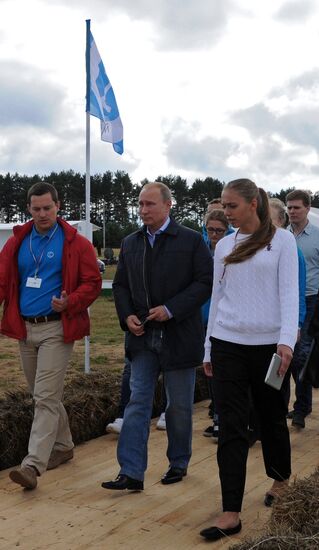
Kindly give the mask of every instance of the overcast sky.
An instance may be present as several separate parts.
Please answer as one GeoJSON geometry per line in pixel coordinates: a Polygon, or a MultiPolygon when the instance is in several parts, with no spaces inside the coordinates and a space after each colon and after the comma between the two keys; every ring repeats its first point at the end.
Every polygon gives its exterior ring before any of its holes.
{"type": "Polygon", "coordinates": [[[166,174],[181,175],[190,183],[197,177],[213,176],[225,182],[245,175],[267,190],[275,191],[292,186],[319,191],[319,8],[317,0],[72,0],[0,0],[0,171],[32,175],[71,169],[85,173],[85,19],[91,18],[91,29],[115,93],[124,128],[124,155],[116,155],[111,145],[100,141],[99,121],[91,116],[91,173],[120,170],[128,171],[134,182],[166,174]]]}

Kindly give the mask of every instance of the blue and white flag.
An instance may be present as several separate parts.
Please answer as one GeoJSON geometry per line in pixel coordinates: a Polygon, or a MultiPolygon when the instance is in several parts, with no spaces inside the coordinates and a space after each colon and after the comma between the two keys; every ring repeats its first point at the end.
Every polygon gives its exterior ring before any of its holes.
{"type": "Polygon", "coordinates": [[[87,65],[89,61],[89,67],[87,66],[87,81],[88,85],[87,98],[87,106],[86,111],[100,119],[101,123],[101,140],[112,143],[114,151],[122,155],[123,151],[123,127],[119,113],[113,89],[105,71],[104,66],[97,48],[91,31],[89,31],[89,58],[87,55],[87,65]]]}

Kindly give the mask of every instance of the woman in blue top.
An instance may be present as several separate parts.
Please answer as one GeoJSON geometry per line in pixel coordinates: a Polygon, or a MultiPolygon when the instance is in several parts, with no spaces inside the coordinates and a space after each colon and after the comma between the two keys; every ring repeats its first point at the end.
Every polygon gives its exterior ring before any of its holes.
{"type": "MultiPolygon", "coordinates": [[[[205,226],[208,238],[208,242],[207,243],[211,253],[212,259],[214,258],[214,254],[215,248],[219,240],[223,238],[229,231],[230,226],[222,209],[215,209],[208,212],[205,217],[205,226]]],[[[212,378],[208,378],[208,384],[209,394],[211,401],[210,410],[210,414],[213,418],[213,424],[209,426],[204,430],[203,435],[206,437],[213,437],[218,438],[218,415],[216,410],[214,410],[214,402],[213,395],[212,378]]],[[[206,330],[208,319],[210,304],[210,299],[201,307],[204,325],[206,330]]]]}

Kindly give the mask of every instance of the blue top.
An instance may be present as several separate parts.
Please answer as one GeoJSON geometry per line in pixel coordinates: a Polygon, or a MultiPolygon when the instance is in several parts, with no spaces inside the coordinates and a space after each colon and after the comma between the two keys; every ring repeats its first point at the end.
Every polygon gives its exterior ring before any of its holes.
{"type": "Polygon", "coordinates": [[[60,297],[62,289],[62,256],[64,240],[64,233],[62,227],[56,223],[45,235],[38,233],[34,225],[30,234],[25,237],[22,242],[19,250],[18,257],[20,308],[21,315],[31,317],[48,315],[52,313],[51,301],[53,296],[60,297]],[[37,279],[41,279],[41,283],[40,288],[26,286],[28,277],[34,278],[36,273],[37,279]]]}
{"type": "Polygon", "coordinates": [[[306,264],[305,259],[301,250],[297,247],[298,256],[299,276],[299,328],[301,328],[304,322],[306,314],[306,298],[305,300],[306,292],[306,264]]]}
{"type": "MultiPolygon", "coordinates": [[[[201,309],[202,317],[205,328],[206,329],[208,321],[209,313],[209,311],[211,299],[209,299],[202,305],[201,309]]],[[[211,247],[211,243],[207,233],[205,223],[202,228],[202,234],[205,241],[210,250],[212,258],[213,260],[214,256],[214,251],[211,247]]],[[[226,236],[234,232],[234,228],[230,225],[224,236],[226,236]]]]}
{"type": "MultiPolygon", "coordinates": [[[[296,242],[302,253],[306,264],[306,296],[318,294],[319,282],[319,228],[308,222],[303,231],[296,236],[296,242]]],[[[288,229],[293,233],[293,228],[289,224],[288,229]]]]}

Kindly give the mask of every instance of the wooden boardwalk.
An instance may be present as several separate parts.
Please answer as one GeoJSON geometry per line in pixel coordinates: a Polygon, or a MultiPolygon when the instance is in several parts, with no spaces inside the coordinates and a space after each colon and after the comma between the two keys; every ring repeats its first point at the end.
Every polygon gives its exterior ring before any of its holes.
{"type": "MultiPolygon", "coordinates": [[[[99,487],[102,481],[113,478],[117,475],[118,467],[115,457],[117,437],[109,434],[79,446],[73,461],[43,475],[39,480],[38,488],[34,491],[24,491],[8,479],[8,471],[0,471],[0,550],[44,550],[48,549],[61,550],[170,550],[207,548],[207,544],[198,534],[201,529],[212,524],[215,515],[219,513],[221,505],[218,472],[216,462],[216,444],[209,438],[204,438],[201,433],[209,424],[207,413],[208,401],[195,405],[194,422],[193,454],[188,476],[180,483],[165,487],[158,481],[167,468],[166,452],[166,434],[156,430],[153,422],[149,444],[149,465],[143,493],[123,493],[107,491],[99,487]]],[[[243,531],[235,537],[214,543],[214,549],[225,549],[236,542],[256,534],[262,527],[271,512],[263,506],[263,497],[270,484],[264,473],[260,445],[258,441],[250,451],[244,506],[242,514],[243,531]]],[[[307,421],[306,429],[298,432],[291,427],[291,435],[293,454],[293,474],[298,477],[309,475],[318,465],[319,431],[319,392],[314,390],[314,411],[307,421]]]]}

